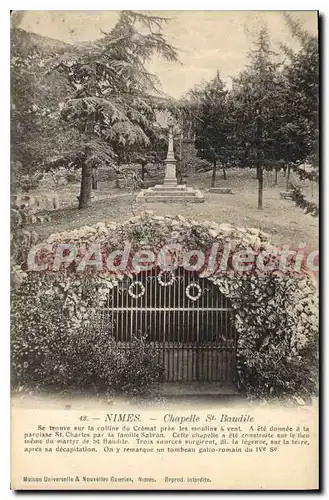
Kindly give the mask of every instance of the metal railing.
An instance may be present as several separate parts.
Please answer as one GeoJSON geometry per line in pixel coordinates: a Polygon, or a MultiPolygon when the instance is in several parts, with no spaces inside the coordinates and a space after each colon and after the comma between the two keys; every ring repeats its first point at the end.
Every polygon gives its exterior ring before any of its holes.
{"type": "Polygon", "coordinates": [[[159,360],[165,367],[165,380],[170,381],[222,381],[233,382],[235,378],[236,359],[236,334],[234,325],[232,308],[230,302],[211,281],[199,277],[196,272],[189,272],[179,267],[172,276],[168,274],[159,275],[157,268],[147,272],[142,272],[132,279],[128,278],[120,282],[109,294],[105,312],[108,324],[111,324],[111,333],[116,341],[127,345],[131,342],[133,335],[140,333],[147,335],[147,340],[155,346],[159,354],[159,360]]]}

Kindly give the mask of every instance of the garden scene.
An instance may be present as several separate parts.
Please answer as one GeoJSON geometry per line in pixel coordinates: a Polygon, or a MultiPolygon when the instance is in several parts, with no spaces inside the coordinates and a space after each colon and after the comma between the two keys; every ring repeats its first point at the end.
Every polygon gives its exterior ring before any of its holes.
{"type": "MultiPolygon", "coordinates": [[[[317,29],[305,17],[277,11],[283,31],[274,35],[270,24],[245,21],[244,57],[229,76],[222,58],[213,58],[210,72],[199,68],[196,79],[184,49],[185,34],[174,31],[181,12],[167,13],[119,11],[89,41],[74,41],[74,19],[71,26],[71,40],[40,35],[35,18],[16,11],[11,22],[11,317],[12,391],[18,401],[40,394],[77,394],[113,401],[119,396],[134,400],[199,395],[306,404],[318,395],[318,329],[319,135],[318,123],[319,73],[317,29]],[[180,72],[189,71],[179,91],[167,92],[165,72],[180,72]],[[161,267],[160,255],[169,246],[166,256],[174,268],[161,267]],[[120,268],[127,241],[130,249],[125,266],[120,268]],[[237,262],[250,263],[250,268],[238,268],[237,262]],[[139,269],[133,256],[139,253],[139,269]],[[287,263],[283,271],[275,263],[287,263]]],[[[206,27],[210,14],[195,12],[196,20],[206,27]]]]}

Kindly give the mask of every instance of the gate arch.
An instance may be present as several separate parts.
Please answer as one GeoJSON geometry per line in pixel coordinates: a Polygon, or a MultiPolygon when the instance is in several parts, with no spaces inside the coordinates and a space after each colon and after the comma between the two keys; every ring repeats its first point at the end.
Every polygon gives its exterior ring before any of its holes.
{"type": "MultiPolygon", "coordinates": [[[[318,368],[318,284],[313,275],[302,269],[300,277],[289,268],[282,276],[276,270],[261,274],[244,276],[236,275],[213,275],[212,282],[225,296],[229,296],[234,306],[235,326],[238,333],[237,362],[233,356],[231,366],[237,365],[238,386],[252,396],[271,397],[275,394],[292,394],[298,389],[305,393],[304,381],[309,379],[311,391],[317,391],[316,378],[308,379],[309,367],[316,373],[318,368]],[[291,373],[297,370],[299,376],[295,385],[291,383],[291,373]],[[280,370],[281,359],[285,360],[284,370],[280,370]],[[280,377],[276,379],[272,374],[280,371],[280,377]],[[302,304],[304,314],[300,314],[302,304]]],[[[13,281],[15,288],[23,287],[23,296],[31,298],[31,287],[35,294],[34,300],[37,305],[42,291],[50,295],[57,293],[63,298],[63,317],[70,330],[78,331],[86,322],[88,327],[99,320],[99,307],[104,310],[104,305],[109,289],[116,286],[117,276],[109,276],[93,271],[85,276],[76,275],[76,271],[86,247],[99,243],[106,256],[118,249],[119,242],[131,242],[133,251],[140,251],[141,241],[144,248],[159,251],[167,244],[179,244],[184,252],[201,248],[209,258],[215,245],[222,249],[228,242],[236,253],[252,249],[258,256],[260,252],[271,253],[271,249],[275,249],[275,255],[280,256],[284,249],[271,244],[269,235],[256,228],[238,228],[226,223],[197,222],[180,216],[155,216],[151,211],[146,211],[122,223],[112,222],[101,222],[92,227],[85,227],[51,235],[42,243],[46,246],[42,253],[51,271],[58,244],[82,245],[82,251],[74,262],[60,272],[26,273],[23,266],[15,266],[13,270],[13,281]]],[[[181,359],[191,361],[195,344],[185,346],[188,354],[183,356],[180,350],[181,345],[158,343],[159,351],[168,364],[167,377],[183,377],[174,366],[181,366],[181,359]]],[[[224,360],[225,344],[219,343],[217,361],[209,360],[207,373],[199,371],[207,379],[217,372],[209,366],[227,366],[224,360]]],[[[133,271],[132,262],[128,259],[127,274],[133,271]]],[[[113,302],[106,307],[107,314],[112,314],[113,302]]],[[[183,376],[197,376],[189,368],[183,376]]],[[[124,348],[129,346],[129,342],[120,342],[124,348]]],[[[203,354],[206,359],[207,347],[203,347],[203,354]]],[[[202,346],[198,345],[198,353],[202,352],[202,346]]],[[[221,369],[222,379],[226,376],[221,369]]]]}
{"type": "Polygon", "coordinates": [[[139,273],[132,278],[126,277],[110,291],[105,309],[107,323],[112,335],[117,342],[128,347],[133,335],[137,333],[146,334],[149,342],[156,346],[160,360],[164,365],[166,381],[212,381],[234,383],[236,368],[236,333],[231,302],[219,289],[216,285],[206,278],[201,278],[197,272],[187,271],[180,267],[173,273],[161,273],[159,268],[139,273]]]}

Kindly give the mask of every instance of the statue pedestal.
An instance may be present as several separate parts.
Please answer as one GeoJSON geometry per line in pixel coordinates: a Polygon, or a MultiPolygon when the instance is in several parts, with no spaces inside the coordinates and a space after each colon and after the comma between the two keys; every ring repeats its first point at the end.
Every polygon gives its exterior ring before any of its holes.
{"type": "Polygon", "coordinates": [[[177,184],[176,171],[176,165],[171,163],[167,163],[166,168],[166,175],[164,179],[164,183],[160,185],[156,185],[145,190],[142,190],[137,197],[137,201],[150,203],[163,202],[190,202],[197,203],[204,202],[204,195],[198,190],[191,187],[187,187],[186,185],[181,185],[177,184]]]}
{"type": "Polygon", "coordinates": [[[176,171],[176,160],[174,159],[168,159],[168,157],[165,161],[166,167],[166,174],[164,180],[164,186],[176,186],[177,184],[176,171]]]}
{"type": "Polygon", "coordinates": [[[138,202],[153,203],[182,203],[186,202],[193,203],[200,203],[204,202],[204,196],[200,190],[189,187],[185,185],[166,185],[157,185],[146,190],[142,190],[138,195],[136,199],[138,202]]]}
{"type": "Polygon", "coordinates": [[[161,185],[157,185],[141,191],[137,197],[137,201],[150,203],[165,202],[179,203],[184,202],[190,202],[197,203],[204,202],[204,195],[199,190],[188,187],[185,185],[178,185],[176,175],[176,160],[174,156],[173,143],[173,128],[171,124],[169,127],[169,141],[167,157],[165,161],[166,168],[166,172],[163,184],[161,185]]]}

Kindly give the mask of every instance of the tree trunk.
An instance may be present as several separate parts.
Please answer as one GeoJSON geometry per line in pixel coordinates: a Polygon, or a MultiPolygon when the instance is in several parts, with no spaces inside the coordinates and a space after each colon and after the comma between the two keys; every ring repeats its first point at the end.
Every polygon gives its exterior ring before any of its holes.
{"type": "Polygon", "coordinates": [[[258,187],[258,210],[262,210],[263,206],[263,167],[259,166],[257,168],[258,187]]]}
{"type": "Polygon", "coordinates": [[[92,167],[88,161],[84,161],[82,166],[81,183],[80,193],[79,200],[79,209],[87,208],[91,203],[91,199],[92,177],[92,167]]]}
{"type": "Polygon", "coordinates": [[[223,167],[223,180],[227,181],[225,180],[227,180],[226,169],[224,164],[223,167]]]}
{"type": "Polygon", "coordinates": [[[141,180],[144,181],[145,179],[145,168],[146,164],[144,162],[142,163],[141,164],[141,180]]]}
{"type": "Polygon", "coordinates": [[[277,186],[278,180],[278,167],[275,167],[275,178],[274,185],[277,186]]]}
{"type": "Polygon", "coordinates": [[[97,172],[97,168],[93,168],[92,173],[92,189],[98,189],[98,185],[97,172]]]}
{"type": "Polygon", "coordinates": [[[290,175],[290,165],[289,163],[287,169],[286,184],[286,191],[289,191],[290,175]]]}
{"type": "MultiPolygon", "coordinates": [[[[93,167],[92,163],[88,159],[89,154],[90,152],[88,147],[86,150],[86,154],[87,160],[83,161],[81,177],[81,185],[79,199],[79,209],[81,209],[89,207],[91,203],[91,191],[94,183],[93,176],[93,167]]],[[[92,138],[94,135],[95,116],[93,112],[88,118],[85,130],[89,137],[92,138]]],[[[94,64],[94,74],[96,71],[96,67],[94,64]]],[[[95,79],[94,82],[95,85],[95,79]]]]}
{"type": "Polygon", "coordinates": [[[183,184],[183,180],[182,167],[181,161],[179,161],[177,167],[176,175],[178,180],[178,184],[181,185],[183,184]]]}
{"type": "Polygon", "coordinates": [[[216,181],[216,169],[217,165],[216,162],[216,158],[214,158],[213,161],[212,180],[211,178],[211,187],[215,187],[216,181]]]}

